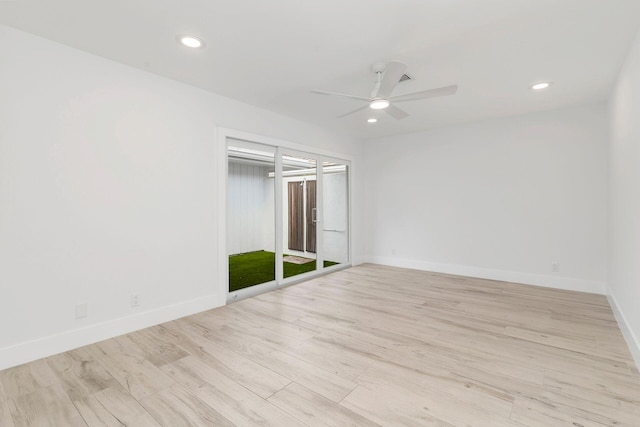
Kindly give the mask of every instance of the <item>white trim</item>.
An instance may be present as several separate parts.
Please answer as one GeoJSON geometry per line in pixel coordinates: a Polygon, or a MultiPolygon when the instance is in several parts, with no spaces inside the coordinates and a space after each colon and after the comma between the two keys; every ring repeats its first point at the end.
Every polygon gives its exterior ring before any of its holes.
{"type": "Polygon", "coordinates": [[[351,264],[338,264],[324,268],[320,273],[316,270],[289,277],[282,280],[279,286],[276,281],[272,281],[256,285],[230,292],[227,301],[228,304],[232,303],[268,292],[309,280],[352,267],[351,264]]]}
{"type": "Polygon", "coordinates": [[[277,281],[273,280],[273,281],[263,283],[251,286],[234,291],[228,293],[228,295],[226,303],[231,303],[255,296],[274,290],[278,289],[277,281]]]}
{"type": "MultiPolygon", "coordinates": [[[[227,136],[220,128],[216,128],[215,142],[217,146],[217,168],[218,172],[217,177],[217,203],[218,207],[217,218],[218,222],[217,227],[218,252],[217,256],[218,276],[216,293],[222,296],[222,304],[225,305],[229,297],[228,263],[227,246],[227,198],[228,176],[227,136]]],[[[216,260],[211,260],[213,264],[216,260]]]]}
{"type": "Polygon", "coordinates": [[[374,263],[374,261],[370,261],[370,258],[368,258],[365,256],[356,256],[352,261],[352,265],[355,266],[356,266],[369,262],[374,263]]]}
{"type": "Polygon", "coordinates": [[[331,273],[350,268],[353,266],[348,263],[343,264],[338,264],[324,268],[320,272],[319,270],[315,270],[286,278],[282,282],[279,287],[281,288],[286,287],[310,280],[316,279],[331,273]]]}
{"type": "MultiPolygon", "coordinates": [[[[363,262],[354,261],[353,226],[353,187],[354,167],[354,163],[350,162],[347,169],[348,173],[347,174],[347,200],[348,218],[347,216],[348,231],[347,246],[348,260],[351,265],[357,265],[363,262]]],[[[359,256],[357,261],[360,261],[361,256],[359,256]]]]}
{"type": "Polygon", "coordinates": [[[218,127],[218,140],[222,142],[226,148],[226,140],[229,138],[279,147],[295,150],[306,153],[332,157],[338,160],[348,160],[353,163],[354,157],[346,154],[323,149],[312,146],[305,145],[267,136],[222,127],[218,127]]]}
{"type": "Polygon", "coordinates": [[[283,223],[283,205],[284,189],[282,184],[283,180],[283,166],[281,149],[279,147],[275,147],[276,151],[274,191],[275,199],[275,204],[274,208],[275,220],[273,225],[275,236],[275,272],[276,288],[278,283],[282,282],[284,276],[283,255],[283,239],[284,239],[282,231],[283,223]]]}
{"type": "MultiPolygon", "coordinates": [[[[325,257],[324,248],[324,214],[326,205],[324,199],[324,179],[325,175],[324,170],[324,159],[318,158],[316,168],[316,198],[317,202],[316,207],[316,220],[315,224],[316,228],[316,270],[323,270],[325,257]]],[[[310,214],[313,222],[313,211],[310,214]]],[[[305,243],[305,251],[306,249],[306,241],[305,243]]]]}
{"type": "Polygon", "coordinates": [[[204,311],[224,305],[224,301],[217,294],[198,298],[111,320],[21,343],[0,349],[0,370],[32,361],[118,336],[165,322],[204,311]]]}
{"type": "Polygon", "coordinates": [[[385,265],[457,275],[502,281],[547,287],[566,290],[578,291],[599,294],[605,294],[605,286],[604,282],[593,281],[568,277],[562,277],[538,274],[504,270],[491,269],[480,267],[430,262],[390,257],[369,256],[367,258],[368,262],[385,265]]]}
{"type": "Polygon", "coordinates": [[[610,288],[607,285],[606,290],[606,297],[611,307],[617,322],[628,346],[637,368],[640,370],[640,341],[631,328],[630,328],[625,316],[620,309],[616,299],[612,293],[610,288]]]}

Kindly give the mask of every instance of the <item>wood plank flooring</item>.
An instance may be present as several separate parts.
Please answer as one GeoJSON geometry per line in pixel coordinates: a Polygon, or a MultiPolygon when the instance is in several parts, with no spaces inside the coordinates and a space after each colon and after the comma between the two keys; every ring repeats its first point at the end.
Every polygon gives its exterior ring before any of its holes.
{"type": "Polygon", "coordinates": [[[604,296],[372,265],[366,264],[219,308],[19,366],[0,372],[0,427],[45,426],[225,426],[230,425],[315,426],[640,426],[640,377],[604,296]]]}

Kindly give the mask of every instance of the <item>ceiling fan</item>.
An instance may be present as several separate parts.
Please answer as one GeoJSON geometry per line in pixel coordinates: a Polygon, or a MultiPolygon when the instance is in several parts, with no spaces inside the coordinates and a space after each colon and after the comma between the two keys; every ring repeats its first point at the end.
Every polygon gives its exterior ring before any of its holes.
{"type": "MultiPolygon", "coordinates": [[[[453,95],[457,92],[458,86],[453,85],[396,96],[391,96],[392,92],[405,73],[407,65],[399,61],[391,61],[385,64],[383,63],[377,63],[372,66],[371,70],[376,73],[377,79],[370,97],[359,96],[316,90],[310,91],[315,94],[336,96],[363,101],[369,104],[339,116],[341,118],[369,108],[373,110],[382,110],[394,118],[400,120],[410,116],[405,111],[394,105],[397,103],[425,99],[443,96],[453,95]]],[[[377,121],[377,117],[370,115],[369,122],[377,121]]]]}

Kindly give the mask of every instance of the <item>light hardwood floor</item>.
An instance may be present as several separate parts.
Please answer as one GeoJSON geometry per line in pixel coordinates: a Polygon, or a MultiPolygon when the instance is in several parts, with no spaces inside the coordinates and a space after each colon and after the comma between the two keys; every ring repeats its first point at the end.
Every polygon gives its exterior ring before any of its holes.
{"type": "Polygon", "coordinates": [[[640,377],[604,296],[371,265],[364,265],[215,309],[0,372],[0,426],[211,426],[215,425],[336,426],[640,426],[640,377]]]}

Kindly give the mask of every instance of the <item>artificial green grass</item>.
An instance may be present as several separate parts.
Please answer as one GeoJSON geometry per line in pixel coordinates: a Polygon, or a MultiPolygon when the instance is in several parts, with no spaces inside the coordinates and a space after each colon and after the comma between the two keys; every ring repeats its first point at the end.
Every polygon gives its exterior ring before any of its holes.
{"type": "MultiPolygon", "coordinates": [[[[231,292],[258,284],[275,280],[275,253],[266,251],[257,251],[229,256],[229,291],[231,292]]],[[[283,261],[284,273],[285,278],[315,270],[316,266],[315,262],[303,264],[296,264],[283,261]]],[[[330,261],[324,261],[324,267],[328,267],[339,263],[330,261]]]]}

